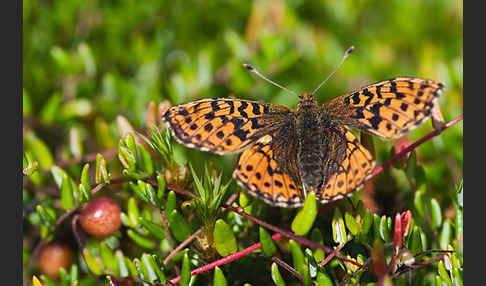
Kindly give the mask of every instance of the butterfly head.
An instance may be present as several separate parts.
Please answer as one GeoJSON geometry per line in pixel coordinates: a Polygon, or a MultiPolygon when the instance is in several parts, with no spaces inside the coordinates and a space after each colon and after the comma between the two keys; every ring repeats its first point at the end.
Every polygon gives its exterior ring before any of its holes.
{"type": "Polygon", "coordinates": [[[299,109],[317,106],[318,105],[312,94],[308,93],[304,93],[304,94],[299,95],[299,99],[298,108],[299,109]]]}

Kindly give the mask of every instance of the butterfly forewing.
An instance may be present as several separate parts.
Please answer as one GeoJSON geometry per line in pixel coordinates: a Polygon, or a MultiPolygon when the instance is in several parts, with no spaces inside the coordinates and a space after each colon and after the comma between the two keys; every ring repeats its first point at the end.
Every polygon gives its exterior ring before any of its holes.
{"type": "Polygon", "coordinates": [[[385,139],[396,138],[401,136],[408,131],[422,123],[431,113],[434,106],[434,100],[438,95],[439,91],[443,89],[443,85],[436,81],[410,77],[398,77],[393,79],[382,81],[368,86],[344,96],[338,97],[324,104],[322,108],[330,119],[343,124],[359,128],[385,139]]]}
{"type": "Polygon", "coordinates": [[[220,154],[226,154],[238,152],[243,149],[263,135],[270,126],[277,125],[285,113],[291,112],[288,108],[281,106],[237,99],[215,98],[211,98],[178,105],[170,108],[164,115],[163,120],[168,124],[174,136],[181,144],[202,150],[220,154]]]}

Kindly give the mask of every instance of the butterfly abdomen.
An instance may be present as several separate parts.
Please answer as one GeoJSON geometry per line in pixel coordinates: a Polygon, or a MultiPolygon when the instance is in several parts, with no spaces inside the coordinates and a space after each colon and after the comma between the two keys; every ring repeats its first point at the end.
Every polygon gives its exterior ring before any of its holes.
{"type": "Polygon", "coordinates": [[[322,172],[322,155],[320,146],[322,133],[319,125],[320,115],[317,107],[317,103],[311,104],[302,104],[298,107],[296,122],[296,128],[299,139],[297,153],[297,164],[302,182],[306,188],[306,191],[316,192],[318,191],[323,179],[322,172]]]}

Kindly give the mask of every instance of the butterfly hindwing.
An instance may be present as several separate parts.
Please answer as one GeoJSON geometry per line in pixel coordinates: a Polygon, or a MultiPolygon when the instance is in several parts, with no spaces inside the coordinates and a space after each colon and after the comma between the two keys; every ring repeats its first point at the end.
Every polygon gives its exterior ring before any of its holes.
{"type": "Polygon", "coordinates": [[[282,106],[251,101],[228,98],[209,98],[175,106],[170,108],[163,116],[163,120],[168,124],[174,136],[181,144],[202,150],[220,154],[225,154],[239,152],[257,139],[266,132],[269,126],[278,125],[279,121],[285,113],[292,112],[287,108],[282,106]]]}
{"type": "Polygon", "coordinates": [[[369,176],[374,167],[375,163],[371,154],[358,140],[352,132],[347,128],[343,126],[339,126],[329,130],[326,135],[330,138],[331,145],[323,146],[325,154],[323,168],[323,183],[321,189],[317,194],[317,198],[324,203],[336,200],[348,195],[354,190],[360,187],[369,176]],[[327,150],[332,147],[337,147],[332,151],[327,150]]]}
{"type": "Polygon", "coordinates": [[[434,100],[443,88],[442,84],[436,81],[410,77],[398,77],[393,79],[382,81],[368,86],[344,96],[338,97],[326,103],[322,106],[329,118],[329,119],[364,130],[385,139],[396,138],[401,136],[408,131],[422,123],[425,119],[429,117],[434,106],[434,100]]]}
{"type": "Polygon", "coordinates": [[[239,160],[238,167],[234,172],[233,176],[237,181],[241,185],[253,195],[257,196],[272,205],[284,207],[297,207],[303,205],[302,189],[301,185],[296,181],[297,176],[294,174],[289,174],[288,171],[282,171],[281,165],[275,160],[275,154],[280,151],[275,149],[277,140],[283,140],[286,138],[279,137],[277,132],[265,135],[257,140],[254,144],[242,154],[239,160]]]}

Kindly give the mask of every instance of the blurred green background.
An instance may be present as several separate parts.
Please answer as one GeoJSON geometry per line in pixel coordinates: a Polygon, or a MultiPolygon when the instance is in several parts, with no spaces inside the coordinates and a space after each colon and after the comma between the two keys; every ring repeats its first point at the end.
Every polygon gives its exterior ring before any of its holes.
{"type": "MultiPolygon", "coordinates": [[[[206,97],[234,97],[276,103],[294,108],[299,99],[259,79],[242,67],[242,63],[251,63],[271,79],[299,93],[312,91],[335,67],[348,47],[354,45],[356,49],[332,78],[318,92],[317,99],[320,103],[368,84],[400,75],[430,78],[443,82],[447,87],[438,99],[445,119],[449,121],[462,114],[463,62],[463,30],[462,1],[448,0],[393,0],[263,1],[232,0],[222,1],[171,1],[23,0],[23,103],[24,135],[34,133],[45,142],[58,160],[65,160],[69,131],[73,126],[80,131],[86,154],[105,150],[116,146],[116,142],[97,137],[99,126],[108,126],[117,139],[116,117],[123,114],[138,131],[146,128],[145,117],[148,104],[153,100],[157,105],[167,98],[173,105],[206,97]]],[[[451,198],[463,174],[463,131],[462,122],[417,149],[417,156],[425,171],[429,192],[439,199],[445,211],[451,204],[451,198]]],[[[410,207],[412,194],[403,171],[390,169],[374,181],[377,194],[382,194],[381,212],[390,214],[410,207]]],[[[180,161],[189,159],[199,168],[207,161],[223,168],[226,176],[231,176],[237,156],[218,156],[185,148],[176,143],[180,161]]],[[[392,144],[375,139],[376,157],[378,165],[389,158],[392,144]]],[[[413,141],[433,130],[429,121],[409,134],[413,141]]]]}

